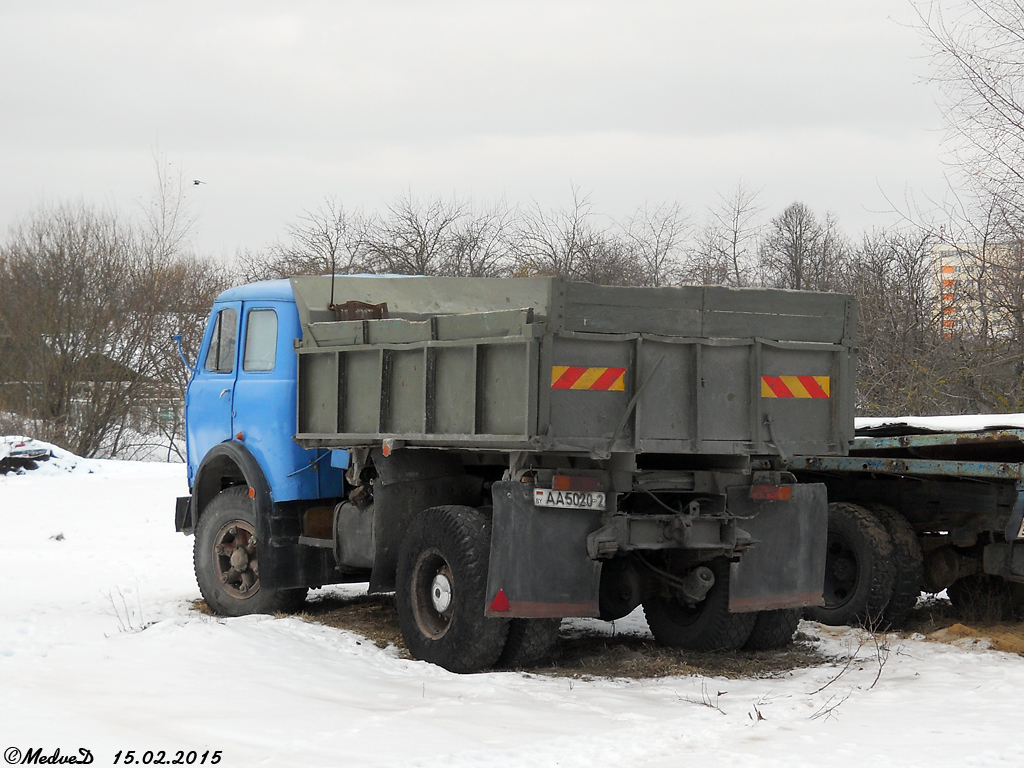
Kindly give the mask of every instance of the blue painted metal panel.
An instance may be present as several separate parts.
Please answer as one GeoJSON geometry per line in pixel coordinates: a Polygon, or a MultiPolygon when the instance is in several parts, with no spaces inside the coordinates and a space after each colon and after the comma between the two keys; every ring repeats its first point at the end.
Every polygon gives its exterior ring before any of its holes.
{"type": "Polygon", "coordinates": [[[859,436],[854,439],[851,450],[862,452],[881,450],[927,448],[942,446],[982,446],[987,445],[998,446],[1024,443],[1024,429],[1000,429],[969,432],[951,432],[901,435],[882,437],[859,436]]]}
{"type": "Polygon", "coordinates": [[[228,289],[220,294],[217,301],[282,301],[295,303],[290,281],[286,279],[281,280],[263,281],[235,287],[228,289]]]}
{"type": "Polygon", "coordinates": [[[957,461],[853,456],[849,457],[820,457],[796,456],[789,461],[788,467],[795,470],[830,471],[947,477],[1024,480],[1024,464],[1007,462],[957,461]]]}
{"type": "Polygon", "coordinates": [[[192,486],[198,466],[209,450],[215,445],[231,438],[231,415],[235,376],[234,371],[237,367],[237,344],[234,353],[234,361],[231,372],[220,372],[207,369],[206,363],[212,341],[216,317],[224,310],[235,310],[234,330],[236,335],[241,314],[241,303],[236,301],[217,301],[213,306],[196,364],[196,369],[188,385],[185,400],[187,465],[189,486],[192,486]]]}
{"type": "Polygon", "coordinates": [[[246,334],[252,321],[254,310],[273,310],[278,317],[276,355],[273,371],[238,371],[234,399],[233,432],[242,435],[241,439],[263,469],[276,502],[319,496],[315,469],[311,464],[310,452],[303,450],[291,440],[295,423],[295,402],[296,358],[290,342],[299,333],[297,317],[293,306],[283,302],[263,300],[243,301],[242,338],[248,342],[246,334]]]}

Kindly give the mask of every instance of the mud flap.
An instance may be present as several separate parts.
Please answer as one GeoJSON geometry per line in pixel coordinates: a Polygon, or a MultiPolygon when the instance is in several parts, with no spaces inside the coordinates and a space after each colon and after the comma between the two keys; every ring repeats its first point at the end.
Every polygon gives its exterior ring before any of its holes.
{"type": "Polygon", "coordinates": [[[728,488],[728,511],[739,517],[738,526],[750,534],[756,543],[744,554],[739,563],[732,564],[729,609],[735,613],[823,605],[822,597],[827,540],[828,506],[825,484],[795,484],[771,487],[781,492],[761,495],[774,495],[779,498],[751,498],[757,494],[750,486],[728,488]]]}
{"type": "Polygon", "coordinates": [[[492,488],[493,504],[492,537],[486,598],[487,616],[531,618],[560,617],[595,617],[599,615],[600,564],[588,556],[587,537],[601,526],[601,512],[578,509],[559,509],[535,506],[533,502],[534,484],[514,482],[496,482],[492,488]]]}

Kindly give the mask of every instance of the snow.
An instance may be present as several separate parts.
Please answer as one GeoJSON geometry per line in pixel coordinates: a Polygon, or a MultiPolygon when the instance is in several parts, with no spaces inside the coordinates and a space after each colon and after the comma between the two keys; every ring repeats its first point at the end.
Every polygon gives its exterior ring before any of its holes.
{"type": "Polygon", "coordinates": [[[999,428],[1024,428],[1024,414],[989,414],[925,417],[916,416],[856,418],[855,423],[856,430],[886,426],[905,426],[937,432],[968,432],[999,428]]]}
{"type": "MultiPolygon", "coordinates": [[[[60,452],[35,471],[0,476],[0,750],[40,748],[68,755],[87,747],[98,766],[111,765],[118,750],[155,751],[222,750],[222,766],[639,766],[722,765],[761,766],[974,766],[1021,765],[1024,748],[1018,737],[1024,657],[982,649],[889,637],[888,650],[879,656],[873,640],[853,630],[802,624],[837,661],[771,678],[735,680],[696,677],[579,680],[504,671],[461,676],[378,647],[355,634],[293,618],[213,618],[190,609],[198,594],[191,567],[191,540],[173,531],[174,498],[187,492],[183,465],[85,460],[60,452]],[[855,652],[856,660],[845,669],[841,658],[855,652]]],[[[642,613],[616,625],[644,631],[642,613]]]]}

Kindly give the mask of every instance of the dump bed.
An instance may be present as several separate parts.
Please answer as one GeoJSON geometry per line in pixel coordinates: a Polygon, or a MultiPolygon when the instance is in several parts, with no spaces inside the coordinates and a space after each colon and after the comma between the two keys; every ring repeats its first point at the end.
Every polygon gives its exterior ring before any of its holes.
{"type": "Polygon", "coordinates": [[[853,434],[855,304],[850,296],[791,291],[708,287],[641,288],[599,286],[550,278],[323,277],[292,278],[304,336],[296,344],[299,362],[297,441],[305,447],[351,447],[391,440],[403,445],[503,451],[547,451],[605,457],[614,452],[686,454],[844,454],[853,434]],[[376,313],[354,302],[377,306],[376,313]]]}

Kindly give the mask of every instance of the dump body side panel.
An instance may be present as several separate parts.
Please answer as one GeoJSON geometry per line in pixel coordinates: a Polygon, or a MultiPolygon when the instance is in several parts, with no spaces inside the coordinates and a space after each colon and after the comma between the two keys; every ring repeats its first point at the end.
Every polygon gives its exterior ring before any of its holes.
{"type": "MultiPolygon", "coordinates": [[[[852,435],[852,301],[849,297],[796,292],[702,288],[609,288],[545,278],[518,280],[336,278],[335,301],[356,299],[389,307],[389,318],[334,321],[326,309],[300,304],[300,317],[307,318],[299,351],[298,442],[307,447],[341,447],[398,441],[411,447],[450,447],[482,450],[581,453],[600,459],[621,452],[757,455],[804,453],[843,454],[852,435]],[[442,287],[453,301],[440,301],[442,287]]],[[[328,301],[330,278],[294,280],[296,295],[306,301],[328,301]]]]}

